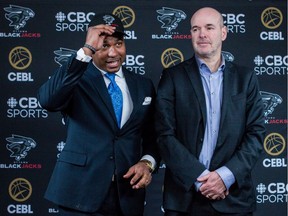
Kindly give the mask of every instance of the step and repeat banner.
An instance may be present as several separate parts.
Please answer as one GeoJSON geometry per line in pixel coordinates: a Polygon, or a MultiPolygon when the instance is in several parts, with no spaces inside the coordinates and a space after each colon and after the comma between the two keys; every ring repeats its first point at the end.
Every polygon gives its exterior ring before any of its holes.
{"type": "MultiPolygon", "coordinates": [[[[125,66],[134,73],[150,77],[157,86],[162,69],[179,63],[193,56],[190,33],[190,18],[194,11],[204,6],[214,7],[221,12],[228,30],[228,39],[224,42],[223,53],[226,59],[253,68],[259,79],[262,99],[265,105],[264,113],[267,132],[263,146],[265,150],[252,172],[257,198],[257,207],[256,216],[287,216],[287,68],[288,64],[287,47],[287,2],[278,0],[246,0],[238,1],[220,0],[216,1],[200,0],[187,1],[181,0],[160,1],[156,0],[120,1],[110,0],[102,1],[94,0],[70,1],[58,0],[43,1],[29,0],[0,0],[0,42],[1,46],[0,57],[0,98],[1,102],[0,119],[1,123],[0,138],[0,216],[29,215],[44,216],[57,215],[57,207],[43,198],[44,193],[55,163],[65,144],[65,126],[59,113],[51,113],[41,107],[37,100],[37,90],[57,68],[66,62],[68,57],[82,47],[85,41],[87,26],[95,13],[110,12],[120,17],[125,25],[127,53],[125,66]]],[[[165,166],[162,162],[158,174],[154,174],[152,184],[148,187],[145,210],[145,216],[164,215],[161,207],[163,178],[165,166]]]]}

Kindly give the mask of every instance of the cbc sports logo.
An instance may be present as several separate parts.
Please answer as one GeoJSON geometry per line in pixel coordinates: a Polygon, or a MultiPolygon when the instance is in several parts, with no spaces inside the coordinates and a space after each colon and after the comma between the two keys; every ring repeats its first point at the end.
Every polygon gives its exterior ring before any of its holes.
{"type": "Polygon", "coordinates": [[[15,38],[13,37],[32,38],[37,38],[41,37],[41,33],[31,33],[24,30],[22,29],[26,26],[27,22],[35,16],[35,12],[30,8],[20,6],[16,5],[9,5],[8,7],[4,7],[5,15],[6,20],[9,22],[9,27],[13,28],[13,32],[8,32],[10,33],[4,32],[0,32],[0,38],[2,37],[6,37],[11,38],[9,37],[15,38]]]}
{"type": "Polygon", "coordinates": [[[270,76],[275,75],[282,75],[286,76],[288,73],[288,55],[284,56],[278,55],[274,55],[262,56],[258,55],[254,58],[254,62],[256,66],[254,68],[255,73],[256,71],[256,75],[266,75],[270,76]]]}
{"type": "MultiPolygon", "coordinates": [[[[161,61],[162,65],[164,68],[168,68],[172,66],[174,66],[184,61],[184,57],[182,53],[179,49],[173,48],[169,48],[165,50],[164,50],[161,56],[161,61]]],[[[232,53],[226,51],[222,51],[222,55],[223,55],[226,61],[234,62],[234,57],[232,53]]]]}
{"type": "Polygon", "coordinates": [[[13,71],[9,72],[8,76],[8,80],[12,82],[16,81],[17,82],[33,82],[34,80],[32,77],[32,76],[31,72],[23,71],[24,70],[28,68],[31,65],[32,61],[32,55],[30,51],[25,47],[21,46],[17,46],[12,49],[9,54],[9,62],[12,67],[17,70],[22,70],[21,72],[17,71],[13,71]]]}
{"type": "MultiPolygon", "coordinates": [[[[15,201],[21,203],[26,201],[31,197],[33,189],[31,184],[27,179],[23,178],[17,178],[13,180],[12,180],[10,184],[8,189],[10,197],[15,201]]],[[[7,206],[7,212],[10,214],[33,214],[32,206],[29,204],[11,204],[7,206]]]]}
{"type": "MultiPolygon", "coordinates": [[[[278,8],[274,7],[269,7],[264,10],[263,11],[261,15],[261,21],[264,27],[271,30],[274,30],[281,26],[281,25],[283,21],[283,15],[281,11],[278,8]]],[[[261,40],[268,40],[272,41],[279,40],[285,40],[284,36],[283,36],[281,31],[264,31],[260,33],[260,36],[261,40]]]]}
{"type": "MultiPolygon", "coordinates": [[[[61,32],[69,31],[72,32],[86,32],[88,28],[89,24],[95,15],[95,13],[93,12],[73,12],[73,11],[65,13],[61,11],[55,15],[55,19],[57,20],[56,27],[56,31],[61,32]]],[[[135,14],[132,8],[131,8],[127,6],[119,6],[113,10],[112,14],[119,17],[121,20],[125,29],[133,25],[135,20],[135,14]]],[[[124,39],[137,39],[137,38],[134,31],[131,31],[125,30],[126,35],[127,34],[124,39]]]]}
{"type": "Polygon", "coordinates": [[[284,182],[272,182],[265,185],[264,183],[260,183],[256,186],[256,190],[258,193],[257,198],[256,196],[257,202],[258,204],[275,203],[287,203],[288,197],[288,193],[287,195],[288,189],[288,184],[284,182]]]}
{"type": "Polygon", "coordinates": [[[7,101],[8,108],[7,113],[7,117],[10,118],[47,118],[48,116],[47,110],[43,109],[40,105],[36,97],[19,97],[21,98],[10,97],[7,101]]]}

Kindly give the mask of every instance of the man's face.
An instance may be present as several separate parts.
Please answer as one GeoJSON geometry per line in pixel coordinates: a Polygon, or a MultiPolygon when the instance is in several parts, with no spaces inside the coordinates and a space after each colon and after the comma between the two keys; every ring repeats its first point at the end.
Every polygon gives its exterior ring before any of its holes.
{"type": "Polygon", "coordinates": [[[222,42],[226,39],[227,34],[226,27],[222,25],[221,15],[213,10],[207,9],[202,9],[195,13],[191,19],[191,28],[192,44],[195,54],[204,59],[211,58],[215,57],[215,56],[219,57],[221,53],[222,46],[222,42]]]}
{"type": "Polygon", "coordinates": [[[93,60],[97,67],[107,72],[111,72],[114,73],[118,71],[125,59],[126,55],[126,50],[125,43],[122,37],[107,36],[104,40],[102,48],[96,52],[93,56],[93,60]]]}

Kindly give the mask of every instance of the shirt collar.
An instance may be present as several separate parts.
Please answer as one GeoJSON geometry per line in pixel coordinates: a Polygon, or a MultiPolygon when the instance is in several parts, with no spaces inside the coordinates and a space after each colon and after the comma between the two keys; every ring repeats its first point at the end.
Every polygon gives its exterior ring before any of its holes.
{"type": "MultiPolygon", "coordinates": [[[[202,71],[203,67],[204,67],[208,68],[205,62],[203,61],[198,57],[196,56],[198,55],[195,55],[196,61],[198,65],[199,71],[202,71]]],[[[221,57],[222,61],[220,67],[219,65],[218,72],[219,70],[223,72],[225,68],[225,59],[223,55],[221,55],[221,57]]]]}
{"type": "MultiPolygon", "coordinates": [[[[118,71],[115,73],[118,77],[123,78],[124,76],[122,69],[122,67],[120,67],[118,71]]],[[[107,72],[101,69],[94,64],[94,63],[93,61],[94,66],[100,71],[103,76],[107,73],[107,72]]]]}

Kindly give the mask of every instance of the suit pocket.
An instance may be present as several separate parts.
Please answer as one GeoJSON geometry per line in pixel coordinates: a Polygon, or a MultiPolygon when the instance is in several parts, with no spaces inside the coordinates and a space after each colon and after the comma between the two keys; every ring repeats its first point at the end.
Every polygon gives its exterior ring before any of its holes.
{"type": "Polygon", "coordinates": [[[62,151],[58,160],[60,162],[64,162],[80,166],[84,166],[86,163],[87,158],[86,154],[77,153],[73,152],[66,151],[62,151]]]}

